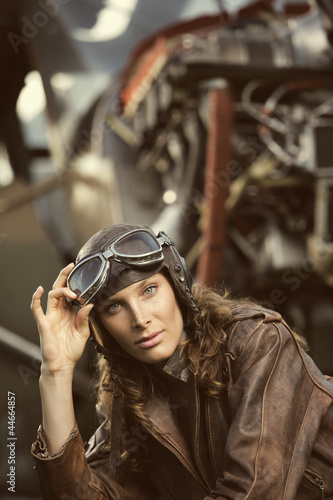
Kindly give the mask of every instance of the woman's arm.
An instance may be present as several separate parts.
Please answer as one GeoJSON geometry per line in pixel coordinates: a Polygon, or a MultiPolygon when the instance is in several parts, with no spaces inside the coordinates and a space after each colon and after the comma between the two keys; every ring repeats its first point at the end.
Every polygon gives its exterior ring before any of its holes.
{"type": "Polygon", "coordinates": [[[44,374],[42,373],[40,379],[40,390],[42,405],[42,424],[47,444],[47,449],[50,454],[54,454],[58,453],[70,434],[74,427],[75,420],[72,393],[72,372],[66,373],[58,373],[54,374],[50,373],[44,374]]]}
{"type": "Polygon", "coordinates": [[[37,439],[31,448],[38,472],[42,499],[55,500],[68,498],[80,500],[89,500],[114,499],[121,500],[130,499],[151,500],[157,496],[151,493],[153,487],[146,475],[143,479],[132,474],[127,474],[126,481],[115,481],[108,472],[109,455],[97,456],[88,464],[86,458],[84,445],[75,421],[72,392],[72,380],[75,367],[82,354],[90,334],[88,319],[92,305],[85,306],[77,312],[67,299],[75,299],[75,294],[66,286],[67,277],[74,265],[71,264],[61,271],[48,296],[46,314],[41,307],[41,298],[44,292],[42,287],[38,288],[33,296],[31,307],[38,326],[42,355],[42,361],[40,381],[40,389],[42,405],[42,429],[39,429],[37,439]]]}
{"type": "Polygon", "coordinates": [[[68,437],[74,426],[75,421],[72,392],[72,384],[74,369],[84,350],[85,345],[89,337],[89,326],[88,321],[89,313],[93,306],[89,304],[77,312],[67,299],[73,299],[77,296],[66,286],[67,277],[74,264],[70,264],[60,272],[48,296],[47,309],[45,315],[41,305],[41,298],[44,291],[42,287],[38,287],[32,298],[31,308],[38,326],[42,356],[42,361],[40,381],[40,389],[42,408],[43,429],[49,454],[58,453],[68,437]]]}

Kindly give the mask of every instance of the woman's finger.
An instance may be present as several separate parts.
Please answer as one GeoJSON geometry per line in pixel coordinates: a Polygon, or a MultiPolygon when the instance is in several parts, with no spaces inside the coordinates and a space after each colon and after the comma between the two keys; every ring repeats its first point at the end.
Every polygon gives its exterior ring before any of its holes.
{"type": "Polygon", "coordinates": [[[53,285],[53,289],[66,287],[65,286],[67,285],[67,278],[70,272],[73,268],[74,267],[74,263],[71,263],[61,270],[53,285]]]}
{"type": "Polygon", "coordinates": [[[89,304],[79,309],[76,318],[76,328],[78,332],[85,336],[89,336],[90,335],[89,326],[89,314],[92,309],[94,306],[94,304],[89,304]]]}
{"type": "Polygon", "coordinates": [[[68,288],[64,287],[65,288],[56,288],[49,291],[48,295],[47,310],[47,314],[52,310],[57,309],[61,300],[62,303],[65,298],[72,300],[74,299],[78,296],[68,288]]]}
{"type": "Polygon", "coordinates": [[[30,308],[37,322],[40,322],[45,316],[43,310],[41,306],[41,298],[44,292],[43,286],[39,286],[33,295],[30,308]]]}

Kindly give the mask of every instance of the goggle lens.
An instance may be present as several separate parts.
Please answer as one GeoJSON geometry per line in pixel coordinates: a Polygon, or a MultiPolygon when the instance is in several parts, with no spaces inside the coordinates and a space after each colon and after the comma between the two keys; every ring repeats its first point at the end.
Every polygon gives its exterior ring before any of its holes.
{"type": "Polygon", "coordinates": [[[93,285],[102,270],[103,264],[102,260],[98,257],[94,257],[76,268],[74,273],[69,277],[68,284],[69,288],[76,293],[79,297],[89,288],[93,285]]]}
{"type": "Polygon", "coordinates": [[[136,261],[146,262],[156,258],[156,253],[160,252],[161,248],[157,240],[150,234],[146,232],[138,232],[136,233],[130,234],[116,242],[112,247],[116,259],[126,258],[133,259],[133,264],[136,261]]]}

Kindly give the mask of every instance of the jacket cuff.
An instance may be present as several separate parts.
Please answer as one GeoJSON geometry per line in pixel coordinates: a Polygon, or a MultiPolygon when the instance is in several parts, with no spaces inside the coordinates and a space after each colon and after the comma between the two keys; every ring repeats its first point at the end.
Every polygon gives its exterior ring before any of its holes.
{"type": "Polygon", "coordinates": [[[86,461],[83,441],[76,424],[75,426],[59,452],[53,456],[49,454],[41,426],[39,428],[36,442],[32,446],[32,454],[34,459],[40,485],[41,497],[46,500],[58,500],[62,498],[70,498],[84,500],[100,500],[108,497],[104,492],[104,487],[103,483],[91,470],[86,461]]]}
{"type": "Polygon", "coordinates": [[[37,433],[37,437],[36,441],[32,444],[31,451],[32,454],[35,459],[48,460],[60,457],[64,452],[68,444],[73,438],[77,436],[79,432],[76,420],[74,426],[67,439],[60,449],[56,454],[52,454],[48,451],[45,437],[43,429],[42,424],[38,427],[37,433]]]}

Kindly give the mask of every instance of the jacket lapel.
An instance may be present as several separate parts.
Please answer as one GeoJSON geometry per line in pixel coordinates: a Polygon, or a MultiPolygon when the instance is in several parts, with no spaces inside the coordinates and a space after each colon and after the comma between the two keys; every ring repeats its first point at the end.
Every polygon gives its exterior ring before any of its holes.
{"type": "MultiPolygon", "coordinates": [[[[192,417],[191,422],[192,447],[193,451],[194,459],[201,476],[210,490],[215,486],[216,481],[216,477],[213,472],[211,454],[212,447],[210,444],[213,437],[207,425],[207,408],[208,398],[201,394],[197,386],[195,378],[193,377],[190,382],[191,388],[191,399],[190,404],[191,409],[190,413],[192,417]]],[[[212,444],[216,446],[216,442],[212,444]]]]}
{"type": "Polygon", "coordinates": [[[173,413],[167,400],[156,396],[154,399],[147,402],[145,406],[145,409],[149,417],[154,424],[154,428],[151,432],[154,438],[171,451],[195,478],[200,483],[205,490],[207,486],[198,473],[192,454],[180,429],[173,413]]]}

